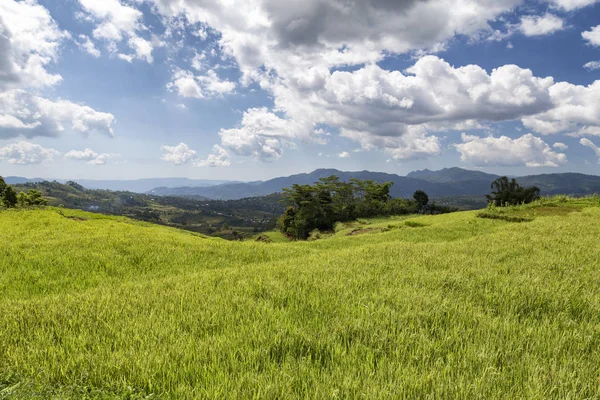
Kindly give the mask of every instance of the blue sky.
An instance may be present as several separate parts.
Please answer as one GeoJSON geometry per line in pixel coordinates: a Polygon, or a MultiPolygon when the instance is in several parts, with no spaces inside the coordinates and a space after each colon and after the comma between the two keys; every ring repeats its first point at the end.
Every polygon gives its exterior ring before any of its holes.
{"type": "Polygon", "coordinates": [[[600,2],[595,0],[457,0],[355,1],[209,0],[0,0],[0,105],[0,174],[32,177],[118,179],[180,176],[193,178],[255,180],[331,167],[346,170],[373,170],[404,174],[416,169],[436,169],[453,166],[516,175],[571,171],[598,174],[600,167],[600,2]]]}

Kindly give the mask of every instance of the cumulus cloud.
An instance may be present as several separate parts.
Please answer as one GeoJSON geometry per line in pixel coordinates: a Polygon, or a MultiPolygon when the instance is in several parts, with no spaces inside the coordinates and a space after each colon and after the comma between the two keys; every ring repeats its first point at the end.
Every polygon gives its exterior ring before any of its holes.
{"type": "Polygon", "coordinates": [[[564,21],[560,18],[552,14],[548,13],[542,16],[523,16],[518,28],[525,36],[536,36],[547,35],[555,32],[564,29],[564,21]]]}
{"type": "Polygon", "coordinates": [[[58,59],[58,53],[62,40],[69,35],[61,31],[46,9],[34,1],[19,1],[5,0],[0,2],[0,89],[12,88],[28,86],[33,87],[51,86],[60,82],[63,78],[58,74],[49,73],[47,68],[58,59]]]}
{"type": "Polygon", "coordinates": [[[231,164],[230,156],[227,150],[218,145],[213,146],[212,152],[207,158],[203,160],[199,158],[195,150],[190,149],[188,145],[184,143],[181,143],[176,146],[162,146],[163,155],[162,159],[177,165],[190,165],[204,167],[204,166],[213,167],[225,167],[231,164]]]}
{"type": "Polygon", "coordinates": [[[583,65],[583,67],[588,70],[591,71],[595,70],[600,69],[600,61],[591,61],[587,63],[583,65]]]}
{"type": "Polygon", "coordinates": [[[600,46],[600,25],[596,25],[598,26],[593,27],[588,31],[586,31],[582,32],[582,36],[588,43],[589,44],[593,46],[600,46]]]}
{"type": "Polygon", "coordinates": [[[550,97],[553,105],[547,111],[534,115],[522,118],[523,125],[537,132],[543,134],[567,133],[573,135],[600,135],[600,101],[600,81],[596,81],[588,86],[575,85],[565,82],[556,83],[549,88],[550,97]]]}
{"type": "Polygon", "coordinates": [[[263,161],[271,161],[280,157],[283,153],[283,146],[286,142],[295,138],[300,138],[305,137],[311,133],[312,124],[305,125],[301,122],[282,118],[264,108],[253,108],[244,112],[240,128],[222,129],[219,133],[221,140],[221,145],[236,154],[244,156],[253,156],[263,161]]]}
{"type": "Polygon", "coordinates": [[[181,0],[151,0],[163,15],[174,18],[184,13],[189,21],[205,23],[222,34],[220,43],[238,62],[243,70],[253,75],[252,71],[264,63],[267,68],[284,69],[274,64],[284,63],[308,66],[318,63],[347,63],[360,64],[380,57],[383,50],[399,53],[414,49],[429,48],[452,38],[455,34],[470,35],[489,29],[488,22],[519,4],[521,0],[512,0],[500,2],[485,0],[464,2],[459,0],[401,1],[379,1],[365,2],[360,0],[340,1],[310,0],[290,3],[277,0],[259,0],[250,2],[238,0],[228,2],[181,0]]]}
{"type": "Polygon", "coordinates": [[[351,157],[350,153],[346,152],[348,151],[344,151],[342,152],[337,156],[340,158],[349,158],[351,157]]]}
{"type": "Polygon", "coordinates": [[[100,154],[88,148],[82,151],[72,150],[65,154],[63,158],[83,161],[85,161],[89,164],[98,165],[102,165],[106,164],[109,159],[116,156],[108,153],[100,154]]]}
{"type": "Polygon", "coordinates": [[[400,136],[382,136],[374,135],[368,132],[344,129],[342,129],[341,136],[354,140],[359,143],[364,150],[380,149],[389,154],[393,159],[403,161],[425,158],[437,155],[441,152],[441,148],[439,138],[433,135],[428,135],[426,129],[420,125],[415,127],[408,127],[406,133],[400,136]]]}
{"type": "Polygon", "coordinates": [[[164,44],[154,35],[150,41],[140,36],[140,34],[145,28],[142,23],[143,14],[140,10],[128,5],[124,5],[118,0],[79,0],[80,4],[90,18],[98,24],[92,34],[95,39],[105,41],[110,52],[118,55],[120,59],[130,62],[134,59],[142,60],[153,64],[153,58],[152,53],[154,49],[164,44]],[[128,47],[134,52],[131,54],[117,53],[118,44],[122,42],[126,42],[128,47]]]}
{"type": "Polygon", "coordinates": [[[591,148],[599,158],[599,162],[600,160],[600,147],[598,146],[590,140],[586,138],[582,138],[580,141],[580,145],[581,144],[584,146],[591,148]]]}
{"type": "Polygon", "coordinates": [[[65,100],[52,101],[21,90],[14,89],[0,93],[0,140],[15,137],[20,135],[29,138],[40,136],[58,136],[65,132],[74,132],[86,135],[92,133],[96,133],[113,136],[112,126],[115,119],[112,114],[95,111],[94,109],[65,100]]]}
{"type": "Polygon", "coordinates": [[[0,148],[0,161],[6,161],[12,164],[26,165],[31,164],[39,164],[46,161],[50,161],[60,154],[58,151],[25,141],[18,141],[20,142],[13,143],[0,148]]]}
{"type": "Polygon", "coordinates": [[[198,166],[221,167],[225,167],[230,165],[231,163],[230,157],[229,153],[225,149],[218,145],[214,145],[213,148],[212,153],[208,156],[206,160],[199,160],[197,163],[198,166]]]}
{"type": "Polygon", "coordinates": [[[568,149],[568,146],[565,144],[561,142],[557,142],[553,144],[553,148],[563,151],[568,149]]]}
{"type": "Polygon", "coordinates": [[[162,160],[172,163],[176,165],[182,165],[191,163],[197,160],[197,152],[189,148],[187,144],[181,143],[175,146],[162,146],[161,149],[163,152],[162,160]]]}
{"type": "Polygon", "coordinates": [[[78,46],[79,47],[84,51],[96,58],[100,57],[101,53],[95,46],[94,44],[88,36],[81,34],[78,38],[80,39],[76,42],[78,46]]]}
{"type": "Polygon", "coordinates": [[[563,9],[567,11],[570,11],[589,6],[598,2],[600,0],[547,0],[555,6],[563,9]]]}
{"type": "MultiPolygon", "coordinates": [[[[221,56],[234,61],[242,73],[240,85],[256,84],[274,97],[273,109],[247,109],[237,127],[219,131],[222,148],[239,155],[252,156],[265,161],[276,159],[282,155],[285,147],[297,140],[320,142],[316,128],[323,125],[338,128],[341,134],[358,142],[364,148],[378,148],[401,160],[427,157],[441,153],[440,140],[435,134],[446,130],[481,127],[490,122],[520,120],[533,131],[540,133],[576,132],[589,134],[599,128],[595,106],[589,102],[596,94],[594,85],[583,88],[565,83],[555,83],[552,77],[535,77],[531,70],[505,64],[489,72],[476,65],[454,66],[433,55],[422,57],[404,72],[386,70],[376,63],[390,54],[410,53],[420,55],[441,49],[458,34],[477,39],[494,34],[489,23],[522,4],[521,0],[498,1],[484,0],[373,1],[349,0],[309,0],[293,3],[276,0],[241,1],[149,0],[166,20],[179,21],[185,16],[185,23],[196,24],[215,31],[221,56]],[[563,97],[565,91],[575,91],[576,95],[563,97]]],[[[197,76],[198,72],[176,70],[168,87],[183,97],[203,98],[233,91],[236,84],[222,81],[214,71],[197,76]]],[[[530,36],[547,34],[564,28],[565,24],[560,17],[548,12],[544,15],[524,17],[515,28],[530,36]]],[[[558,9],[569,10],[591,4],[591,0],[551,0],[558,9]]],[[[194,56],[191,69],[205,71],[202,55],[194,56]]]]}
{"type": "Polygon", "coordinates": [[[470,163],[475,166],[516,166],[539,167],[555,167],[566,164],[567,160],[566,155],[554,152],[549,145],[541,139],[530,134],[525,135],[515,139],[506,136],[502,136],[498,138],[490,137],[483,138],[462,133],[462,144],[456,144],[455,147],[461,155],[461,161],[470,163]]]}
{"type": "Polygon", "coordinates": [[[221,80],[214,70],[209,70],[206,75],[200,76],[195,76],[191,71],[183,70],[177,70],[173,75],[173,80],[167,86],[168,90],[176,91],[180,96],[188,98],[207,98],[231,93],[235,90],[236,84],[228,80],[221,80]]]}

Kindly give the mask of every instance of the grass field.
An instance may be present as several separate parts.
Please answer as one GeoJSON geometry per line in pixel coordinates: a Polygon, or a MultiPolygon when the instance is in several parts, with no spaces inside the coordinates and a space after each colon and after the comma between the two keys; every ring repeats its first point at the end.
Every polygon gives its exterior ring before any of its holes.
{"type": "Polygon", "coordinates": [[[276,237],[273,242],[230,242],[161,226],[76,211],[54,209],[0,212],[0,398],[237,398],[291,398],[560,399],[600,399],[600,198],[581,200],[556,199],[529,206],[484,211],[489,214],[526,217],[527,221],[518,223],[499,218],[481,218],[478,211],[431,216],[369,220],[338,227],[336,234],[312,242],[287,242],[276,237]]]}

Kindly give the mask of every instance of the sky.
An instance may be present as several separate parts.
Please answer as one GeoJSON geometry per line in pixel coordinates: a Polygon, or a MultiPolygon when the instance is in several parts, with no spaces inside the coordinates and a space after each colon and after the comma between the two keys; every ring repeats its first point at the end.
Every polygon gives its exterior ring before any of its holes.
{"type": "Polygon", "coordinates": [[[0,175],[69,179],[128,179],[162,177],[244,180],[257,180],[327,168],[380,171],[403,175],[416,169],[438,169],[455,166],[500,174],[521,175],[562,172],[600,173],[600,0],[166,0],[0,0],[0,175]]]}

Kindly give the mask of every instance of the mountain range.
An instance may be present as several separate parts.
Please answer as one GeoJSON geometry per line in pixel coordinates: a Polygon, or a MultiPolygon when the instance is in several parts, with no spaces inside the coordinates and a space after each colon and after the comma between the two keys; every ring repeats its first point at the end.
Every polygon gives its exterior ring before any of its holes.
{"type": "MultiPolygon", "coordinates": [[[[204,187],[229,183],[237,183],[232,181],[180,178],[146,178],[148,179],[124,180],[107,180],[75,179],[72,180],[89,189],[94,189],[118,191],[128,191],[136,193],[145,193],[157,187],[204,187]]],[[[60,183],[64,183],[68,180],[60,179],[26,178],[14,176],[3,177],[7,183],[12,185],[16,184],[33,183],[48,181],[56,181],[60,183]]]]}
{"type": "MultiPolygon", "coordinates": [[[[335,175],[344,181],[348,181],[352,178],[382,182],[394,182],[390,193],[394,197],[410,197],[417,190],[423,190],[434,198],[462,196],[481,196],[490,192],[490,183],[500,176],[479,171],[473,171],[455,167],[434,171],[425,170],[412,172],[405,176],[378,172],[362,171],[350,172],[333,169],[318,169],[310,173],[299,174],[263,181],[243,183],[228,183],[206,187],[159,187],[152,190],[147,193],[162,196],[176,196],[195,197],[200,196],[212,199],[228,200],[267,195],[278,192],[294,184],[311,184],[324,177],[335,175]]],[[[559,173],[518,177],[517,181],[523,186],[538,186],[544,195],[563,194],[583,195],[587,194],[600,193],[600,176],[571,173],[559,173]]]]}
{"type": "MultiPolygon", "coordinates": [[[[181,178],[155,178],[131,180],[101,180],[75,179],[76,182],[87,188],[144,193],[160,196],[176,196],[191,197],[199,199],[234,200],[250,197],[263,196],[279,192],[284,188],[297,184],[311,184],[324,177],[335,175],[348,182],[351,178],[381,182],[394,182],[390,194],[395,197],[410,197],[417,190],[424,190],[433,198],[441,198],[482,196],[490,191],[490,183],[500,176],[492,174],[453,167],[436,171],[426,170],[414,171],[405,176],[380,172],[360,171],[351,172],[334,169],[318,169],[312,172],[276,178],[264,181],[246,182],[181,178]]],[[[543,195],[564,194],[582,195],[600,193],[600,176],[571,173],[557,173],[516,177],[517,181],[523,186],[539,186],[543,195]]],[[[11,176],[4,178],[8,184],[19,184],[31,182],[40,182],[46,180],[41,178],[26,178],[11,176]]],[[[65,183],[64,179],[57,182],[65,183]]]]}

